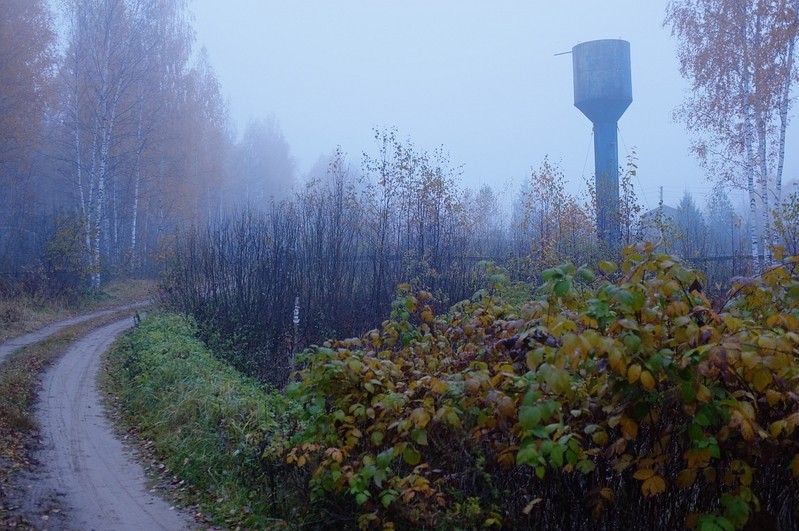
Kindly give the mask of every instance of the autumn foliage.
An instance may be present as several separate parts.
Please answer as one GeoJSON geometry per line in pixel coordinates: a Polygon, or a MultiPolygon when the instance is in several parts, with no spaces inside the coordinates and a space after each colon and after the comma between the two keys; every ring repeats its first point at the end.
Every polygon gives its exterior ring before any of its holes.
{"type": "Polygon", "coordinates": [[[725,300],[712,304],[701,292],[702,275],[646,245],[626,249],[622,265],[602,261],[598,271],[566,265],[546,270],[536,296],[519,307],[503,301],[512,286],[496,274],[487,288],[438,316],[432,294],[401,287],[390,319],[362,337],[329,342],[305,353],[305,367],[288,390],[306,410],[305,427],[285,459],[308,474],[311,498],[331,525],[391,528],[674,529],[688,527],[708,530],[752,527],[796,528],[799,415],[799,279],[794,258],[754,279],[735,281],[725,300]]]}

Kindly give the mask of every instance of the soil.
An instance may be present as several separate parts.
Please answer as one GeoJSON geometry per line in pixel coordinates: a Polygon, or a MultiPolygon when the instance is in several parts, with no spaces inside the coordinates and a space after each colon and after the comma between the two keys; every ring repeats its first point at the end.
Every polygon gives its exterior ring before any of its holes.
{"type": "MultiPolygon", "coordinates": [[[[107,417],[97,388],[97,377],[101,356],[121,333],[134,324],[130,317],[96,329],[74,342],[60,359],[44,373],[36,418],[40,428],[38,448],[34,451],[32,469],[20,473],[7,495],[14,509],[11,522],[16,518],[20,526],[41,529],[76,530],[176,530],[195,528],[191,517],[172,506],[147,486],[147,479],[141,465],[135,460],[130,446],[126,446],[117,438],[107,417]]],[[[18,343],[30,336],[31,343],[42,339],[42,331],[13,340],[18,343]]],[[[62,328],[77,321],[69,320],[50,326],[62,328]]]]}

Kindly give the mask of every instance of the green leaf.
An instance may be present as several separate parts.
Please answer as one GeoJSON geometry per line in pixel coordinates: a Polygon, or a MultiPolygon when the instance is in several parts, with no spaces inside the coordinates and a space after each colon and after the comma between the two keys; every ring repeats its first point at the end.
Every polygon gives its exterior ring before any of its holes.
{"type": "Polygon", "coordinates": [[[412,466],[418,465],[421,460],[421,454],[414,449],[410,447],[406,447],[405,451],[403,453],[403,458],[406,463],[412,466]]]}
{"type": "Polygon", "coordinates": [[[604,273],[608,275],[615,273],[618,269],[618,265],[614,262],[610,261],[600,261],[598,265],[599,269],[604,273]]]}
{"type": "Polygon", "coordinates": [[[532,466],[538,465],[539,459],[539,455],[535,445],[529,441],[523,444],[516,456],[516,461],[518,465],[522,465],[526,464],[532,466]]]}
{"type": "Polygon", "coordinates": [[[381,503],[384,508],[388,508],[391,503],[398,497],[398,491],[391,489],[386,489],[380,493],[381,503]]]}
{"type": "Polygon", "coordinates": [[[530,430],[539,424],[542,414],[541,407],[537,405],[535,406],[530,406],[524,405],[520,408],[519,415],[519,420],[520,424],[524,430],[530,430]]]}
{"type": "Polygon", "coordinates": [[[376,464],[379,468],[384,469],[389,467],[394,456],[393,453],[393,448],[392,448],[380,453],[376,457],[376,464]]]}
{"type": "Polygon", "coordinates": [[[553,465],[558,468],[562,467],[564,462],[564,448],[559,445],[554,445],[551,451],[551,460],[553,465]]]}
{"type": "Polygon", "coordinates": [[[570,278],[566,278],[556,282],[554,288],[554,292],[558,297],[562,297],[571,290],[572,282],[570,278]]]}
{"type": "Polygon", "coordinates": [[[548,282],[560,276],[562,274],[558,270],[553,268],[542,270],[541,274],[541,278],[544,282],[548,282]]]}
{"type": "Polygon", "coordinates": [[[586,267],[581,267],[576,271],[580,278],[586,282],[591,282],[595,279],[595,275],[593,271],[586,267]]]}
{"type": "Polygon", "coordinates": [[[587,459],[583,459],[578,462],[576,468],[581,472],[586,475],[594,471],[597,466],[592,461],[587,459]]]}

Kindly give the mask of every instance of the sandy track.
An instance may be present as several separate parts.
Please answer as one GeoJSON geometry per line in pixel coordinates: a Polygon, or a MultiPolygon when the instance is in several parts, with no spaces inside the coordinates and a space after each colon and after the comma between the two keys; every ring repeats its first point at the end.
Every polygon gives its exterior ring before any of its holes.
{"type": "Polygon", "coordinates": [[[41,524],[46,528],[86,530],[175,530],[191,528],[191,519],[169,506],[163,499],[148,491],[144,472],[114,435],[101,404],[96,382],[101,355],[121,333],[134,323],[131,317],[94,330],[72,344],[64,355],[43,375],[43,387],[37,412],[42,447],[35,455],[38,464],[31,473],[23,474],[19,482],[25,512],[48,516],[41,524]]]}

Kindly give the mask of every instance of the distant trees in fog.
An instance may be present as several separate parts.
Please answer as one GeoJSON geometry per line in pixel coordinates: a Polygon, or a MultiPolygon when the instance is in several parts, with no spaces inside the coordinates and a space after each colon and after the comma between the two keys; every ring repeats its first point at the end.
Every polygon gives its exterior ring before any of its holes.
{"type": "Polygon", "coordinates": [[[24,278],[33,285],[55,274],[47,249],[79,246],[80,260],[70,260],[75,274],[95,290],[107,275],[153,273],[156,258],[171,241],[175,228],[205,225],[245,201],[265,203],[272,197],[283,199],[292,194],[296,172],[287,143],[274,119],[252,122],[237,143],[233,136],[223,92],[205,50],[193,50],[194,36],[185,0],[68,0],[54,4],[40,0],[8,0],[0,25],[0,183],[0,272],[7,278],[24,278]],[[78,242],[57,240],[77,231],[82,235],[78,242]],[[61,23],[57,34],[53,25],[56,19],[61,23]]]}

